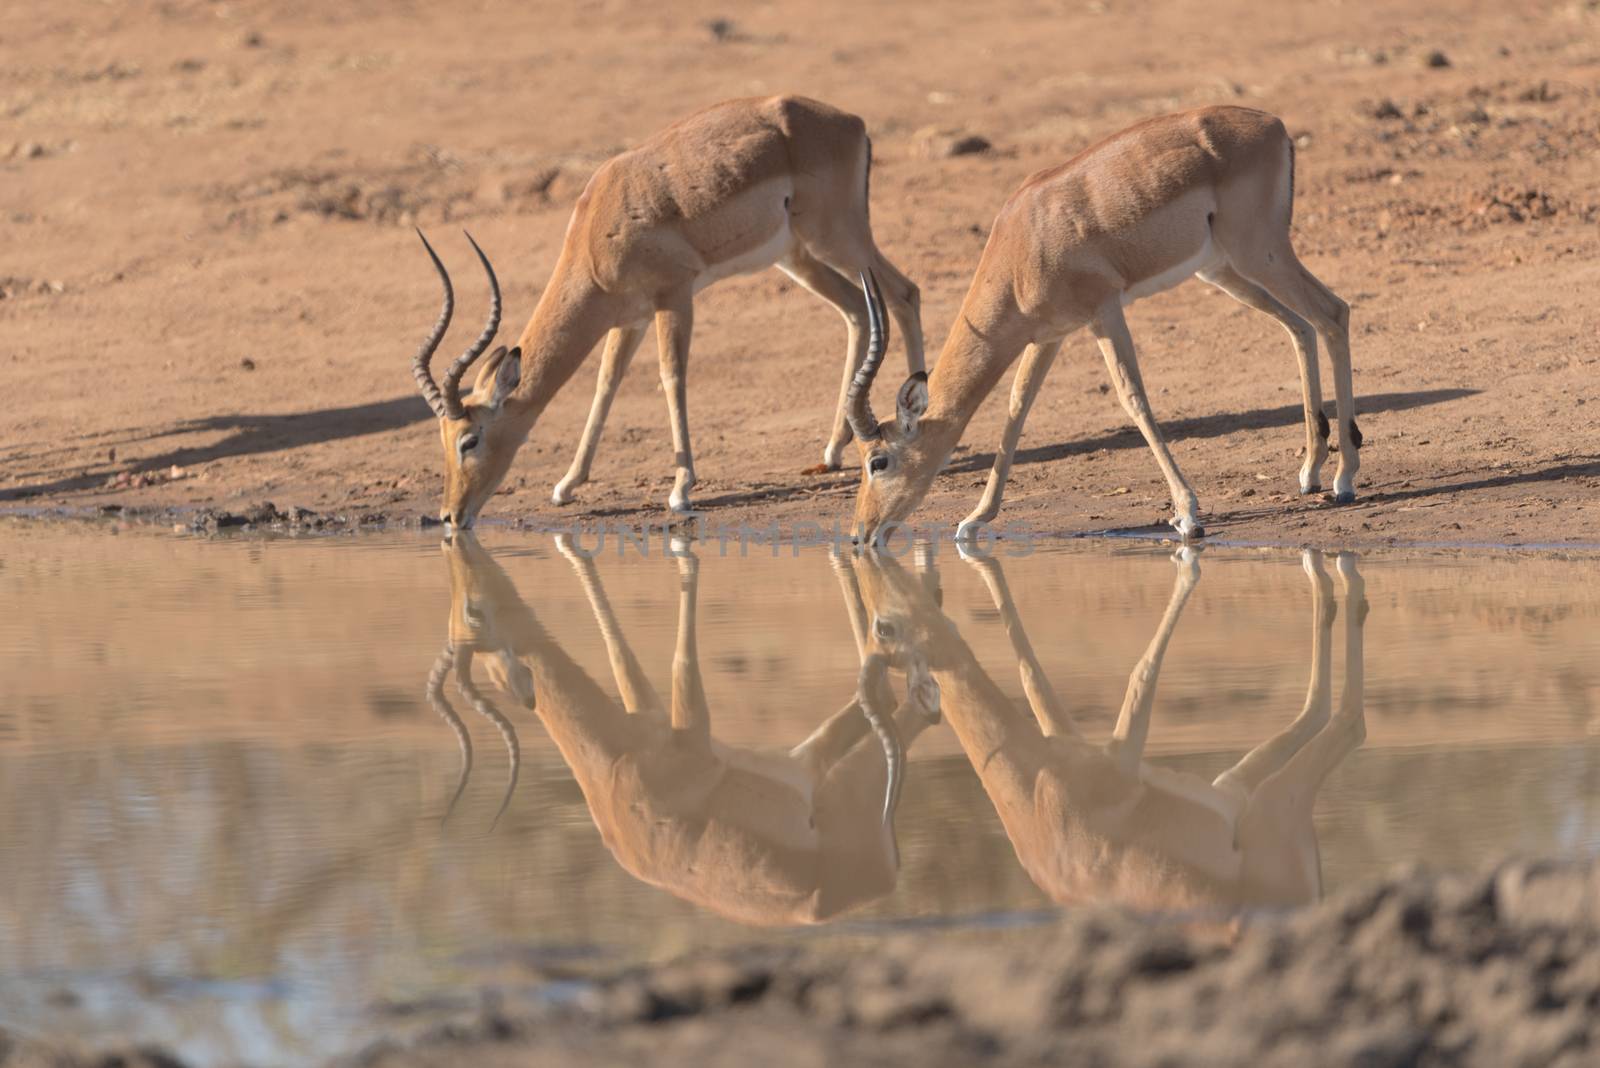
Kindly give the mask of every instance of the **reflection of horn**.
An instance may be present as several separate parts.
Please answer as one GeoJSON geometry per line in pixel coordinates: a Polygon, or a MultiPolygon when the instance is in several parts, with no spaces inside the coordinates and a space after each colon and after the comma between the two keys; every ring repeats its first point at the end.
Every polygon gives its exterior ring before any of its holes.
{"type": "Polygon", "coordinates": [[[850,558],[836,546],[830,550],[830,564],[839,580],[844,597],[858,654],[863,660],[867,655],[868,632],[866,612],[863,601],[859,581],[850,558]]]}
{"type": "Polygon", "coordinates": [[[887,765],[887,777],[882,819],[887,827],[891,822],[903,783],[905,759],[904,747],[892,715],[885,715],[883,699],[886,694],[893,697],[887,683],[887,661],[881,654],[873,653],[864,660],[860,673],[856,700],[869,724],[883,748],[887,765]]]}
{"type": "Polygon", "coordinates": [[[502,801],[490,826],[492,832],[508,807],[518,780],[520,765],[520,748],[514,724],[504,716],[484,697],[471,680],[470,673],[470,660],[457,671],[458,690],[472,705],[476,712],[493,723],[502,735],[509,757],[509,776],[502,801]]]}
{"type": "Polygon", "coordinates": [[[442,689],[444,680],[452,665],[454,658],[453,645],[447,644],[437,659],[428,677],[426,696],[433,709],[450,727],[456,736],[461,754],[461,766],[455,791],[441,820],[441,826],[448,820],[465,789],[471,772],[473,751],[470,736],[463,722],[443,694],[442,689]]]}

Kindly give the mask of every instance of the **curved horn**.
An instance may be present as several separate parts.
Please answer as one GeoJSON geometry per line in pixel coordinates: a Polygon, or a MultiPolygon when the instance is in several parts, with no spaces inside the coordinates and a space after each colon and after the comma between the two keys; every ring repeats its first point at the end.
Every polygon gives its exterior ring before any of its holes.
{"type": "Polygon", "coordinates": [[[428,676],[426,697],[436,713],[447,722],[455,735],[461,752],[461,767],[456,788],[444,815],[441,820],[441,827],[447,822],[465,790],[472,768],[472,746],[469,734],[463,722],[444,696],[442,690],[444,680],[453,664],[455,651],[452,645],[446,644],[428,676]]]}
{"type": "Polygon", "coordinates": [[[859,275],[866,299],[869,327],[869,339],[866,354],[851,383],[846,400],[846,415],[854,435],[863,442],[875,439],[880,435],[878,423],[871,411],[870,400],[871,387],[886,352],[887,342],[882,297],[872,272],[868,270],[859,275]]]}
{"type": "Polygon", "coordinates": [[[500,291],[495,273],[487,257],[470,234],[464,231],[487,274],[491,290],[491,307],[486,325],[471,347],[453,362],[444,375],[443,384],[443,401],[450,418],[461,419],[465,413],[459,395],[459,382],[470,366],[488,347],[495,337],[500,323],[502,303],[500,291]]]}
{"type": "Polygon", "coordinates": [[[413,357],[412,372],[425,400],[438,417],[445,418],[447,411],[445,399],[430,369],[431,358],[450,323],[453,311],[453,291],[448,272],[419,227],[416,231],[441,278],[444,294],[442,310],[431,332],[413,357]]]}

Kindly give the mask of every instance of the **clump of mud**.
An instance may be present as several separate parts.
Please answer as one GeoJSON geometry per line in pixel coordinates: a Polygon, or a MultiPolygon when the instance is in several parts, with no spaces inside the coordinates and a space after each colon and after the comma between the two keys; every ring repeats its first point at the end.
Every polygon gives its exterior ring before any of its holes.
{"type": "MultiPolygon", "coordinates": [[[[375,1013],[414,1037],[385,1039],[338,1065],[391,1068],[456,1065],[593,1064],[713,1065],[1063,1063],[1108,1066],[1209,1066],[1593,1064],[1600,1049],[1600,864],[1514,863],[1478,876],[1399,876],[1343,894],[1310,910],[1238,922],[1147,918],[1086,909],[1012,939],[991,930],[896,936],[879,941],[724,952],[614,974],[564,999],[486,989],[463,1010],[387,1005],[375,1013]]],[[[8,1056],[0,1037],[0,1066],[178,1065],[171,1057],[146,1050],[111,1058],[17,1048],[8,1056]]]]}
{"type": "Polygon", "coordinates": [[[354,516],[342,514],[323,514],[297,505],[282,510],[270,501],[264,501],[238,512],[212,508],[201,509],[189,522],[188,529],[195,534],[213,535],[234,530],[298,533],[337,531],[386,524],[391,520],[385,513],[365,513],[354,516]]]}
{"type": "Polygon", "coordinates": [[[1426,1065],[1589,1064],[1600,1049],[1600,865],[1514,864],[1478,877],[1401,876],[1343,895],[1314,909],[1243,924],[1153,920],[1092,910],[1068,915],[1057,927],[1008,942],[987,931],[892,939],[875,948],[766,951],[724,954],[621,974],[599,984],[576,1006],[523,1013],[488,1006],[470,1020],[450,1022],[409,1048],[375,1047],[353,1063],[394,1067],[437,1064],[464,1053],[472,1063],[511,1064],[538,1051],[570,1063],[625,1063],[646,1055],[656,1065],[867,1063],[1063,1063],[1103,1065],[1426,1065]]]}

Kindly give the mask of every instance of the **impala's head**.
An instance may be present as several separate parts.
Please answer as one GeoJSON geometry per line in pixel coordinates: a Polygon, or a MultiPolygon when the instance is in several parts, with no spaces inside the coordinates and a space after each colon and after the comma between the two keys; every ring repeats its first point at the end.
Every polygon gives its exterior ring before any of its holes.
{"type": "Polygon", "coordinates": [[[460,380],[493,340],[500,322],[501,300],[497,280],[488,259],[469,234],[469,239],[489,278],[492,299],[487,325],[472,346],[449,366],[440,382],[435,380],[430,367],[431,356],[448,327],[453,309],[453,292],[447,271],[424,236],[422,241],[440,276],[444,290],[443,308],[434,328],[413,359],[413,373],[424,398],[438,417],[445,461],[446,481],[439,519],[456,529],[468,528],[506,474],[527,430],[515,420],[502,418],[506,402],[521,381],[521,349],[496,348],[480,368],[470,394],[461,395],[460,380]]]}
{"type": "Polygon", "coordinates": [[[862,480],[858,493],[854,531],[864,545],[871,545],[887,534],[887,525],[904,520],[924,498],[942,461],[933,444],[921,439],[919,423],[929,404],[928,380],[925,371],[911,375],[897,393],[895,419],[880,423],[871,412],[870,389],[887,347],[883,301],[871,272],[862,275],[870,328],[868,351],[847,393],[846,413],[862,457],[862,480]]]}
{"type": "Polygon", "coordinates": [[[511,621],[528,611],[510,578],[470,531],[455,531],[445,536],[440,547],[449,564],[451,577],[451,607],[448,628],[449,642],[468,671],[476,654],[483,654],[487,673],[498,688],[529,711],[536,707],[532,673],[519,657],[511,621]]]}
{"type": "Polygon", "coordinates": [[[942,610],[943,596],[941,578],[930,557],[919,549],[917,570],[909,570],[886,552],[868,550],[859,556],[856,569],[864,607],[870,622],[869,648],[903,671],[912,685],[933,684],[929,673],[947,667],[954,628],[942,610]]]}

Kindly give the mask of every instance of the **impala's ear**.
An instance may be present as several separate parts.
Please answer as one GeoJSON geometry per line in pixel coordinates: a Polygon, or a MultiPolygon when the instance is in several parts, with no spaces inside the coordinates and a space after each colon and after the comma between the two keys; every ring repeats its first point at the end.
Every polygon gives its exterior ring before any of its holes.
{"type": "Polygon", "coordinates": [[[497,369],[507,352],[506,346],[499,346],[489,353],[479,365],[479,369],[475,376],[473,392],[480,393],[493,382],[493,377],[497,369]]]}
{"type": "Polygon", "coordinates": [[[505,400],[517,387],[520,381],[520,347],[516,347],[505,353],[495,371],[493,391],[490,404],[498,409],[505,400]]]}
{"type": "Polygon", "coordinates": [[[503,690],[524,708],[531,711],[536,707],[536,697],[531,670],[508,650],[502,650],[499,654],[500,667],[504,679],[498,680],[503,690]]]}
{"type": "Polygon", "coordinates": [[[929,396],[926,372],[919,371],[908,378],[899,391],[897,397],[897,422],[902,435],[909,436],[914,434],[921,416],[926,412],[929,402],[929,396]]]}
{"type": "Polygon", "coordinates": [[[934,722],[939,722],[941,710],[941,691],[936,681],[928,671],[927,665],[919,663],[911,666],[907,672],[908,696],[919,705],[924,716],[934,722]]]}

